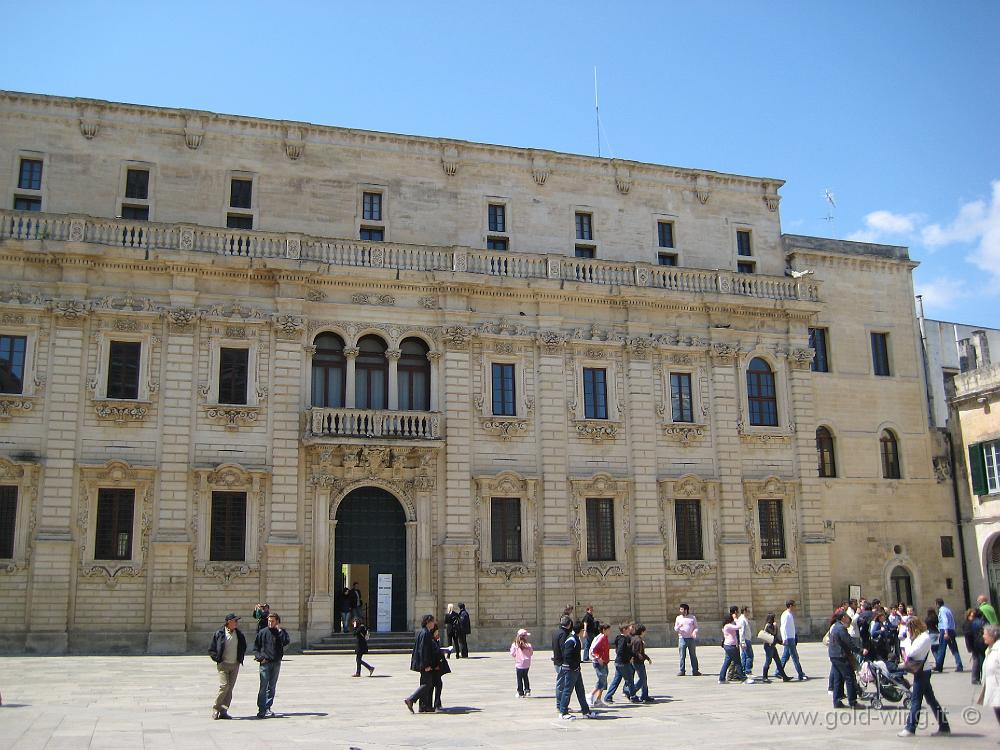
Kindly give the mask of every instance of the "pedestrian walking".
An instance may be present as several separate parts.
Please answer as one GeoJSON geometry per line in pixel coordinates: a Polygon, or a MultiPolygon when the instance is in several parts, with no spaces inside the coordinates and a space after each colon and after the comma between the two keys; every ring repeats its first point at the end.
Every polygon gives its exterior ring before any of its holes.
{"type": "Polygon", "coordinates": [[[590,661],[591,657],[590,654],[592,642],[598,633],[597,628],[597,622],[593,613],[593,606],[587,606],[584,614],[581,619],[585,625],[585,632],[583,646],[583,661],[590,661]]]}
{"type": "Polygon", "coordinates": [[[1000,626],[993,624],[987,624],[984,628],[983,636],[987,649],[983,665],[982,686],[976,702],[988,710],[992,709],[996,719],[1000,724],[1000,645],[996,645],[1000,639],[1000,626]]]}
{"type": "Polygon", "coordinates": [[[678,676],[685,676],[686,668],[686,656],[689,657],[693,676],[700,676],[696,649],[698,634],[698,625],[696,617],[690,613],[689,604],[681,603],[679,609],[679,614],[675,619],[674,630],[678,636],[679,658],[679,667],[678,676]]]}
{"type": "Polygon", "coordinates": [[[212,719],[232,719],[228,712],[233,696],[233,692],[237,677],[245,656],[247,644],[244,634],[238,628],[239,617],[234,613],[228,613],[224,619],[224,627],[215,633],[209,648],[209,653],[217,668],[219,683],[219,690],[213,708],[212,719]]]}
{"type": "Polygon", "coordinates": [[[459,619],[457,609],[454,603],[449,603],[447,606],[445,619],[444,621],[449,650],[445,653],[448,660],[454,652],[456,658],[460,658],[460,653],[458,649],[458,641],[457,630],[459,626],[459,619]]]}
{"type": "Polygon", "coordinates": [[[441,699],[443,688],[443,676],[452,672],[445,654],[445,650],[441,648],[441,637],[438,623],[436,621],[432,633],[432,637],[437,647],[437,651],[435,657],[433,673],[433,694],[432,711],[435,712],[443,708],[441,699]]]}
{"type": "Polygon", "coordinates": [[[528,676],[533,652],[533,648],[528,639],[531,634],[524,628],[518,630],[510,649],[510,655],[514,660],[516,677],[517,693],[518,697],[526,697],[531,695],[530,682],[528,676]]]}
{"type": "Polygon", "coordinates": [[[985,656],[986,646],[983,636],[984,628],[988,623],[979,608],[969,608],[966,613],[965,639],[967,648],[972,658],[972,684],[977,685],[981,684],[982,667],[985,656]]]}
{"type": "Polygon", "coordinates": [[[257,702],[258,709],[257,718],[261,719],[275,717],[272,708],[285,647],[289,645],[290,638],[286,630],[280,627],[281,618],[277,613],[269,612],[267,620],[267,627],[258,631],[255,639],[254,650],[255,658],[259,665],[260,684],[257,702]]]}
{"type": "Polygon", "coordinates": [[[420,676],[420,681],[418,689],[403,701],[410,713],[414,713],[413,704],[419,701],[419,712],[424,713],[433,712],[432,701],[433,697],[432,693],[435,679],[433,672],[440,654],[440,650],[433,637],[433,633],[436,623],[433,615],[429,614],[423,616],[420,628],[417,632],[411,657],[411,671],[417,672],[420,676]]]}
{"type": "Polygon", "coordinates": [[[614,645],[616,654],[615,659],[615,673],[611,683],[603,699],[605,703],[612,704],[614,694],[620,684],[624,681],[623,693],[629,701],[635,693],[633,655],[631,645],[631,638],[634,633],[634,623],[622,622],[619,628],[619,634],[615,637],[614,645]]]}
{"type": "Polygon", "coordinates": [[[649,696],[648,677],[646,667],[646,663],[652,664],[652,659],[646,654],[644,636],[646,628],[643,624],[637,623],[631,642],[633,654],[633,663],[636,674],[635,690],[631,699],[632,703],[651,703],[656,702],[649,696]]]}
{"type": "Polygon", "coordinates": [[[762,672],[763,682],[771,682],[768,675],[772,660],[775,666],[775,678],[780,677],[784,683],[791,680],[782,667],[777,647],[781,642],[780,630],[776,622],[776,614],[770,611],[766,617],[766,621],[762,631],[758,635],[762,640],[765,657],[762,672]]]}
{"type": "Polygon", "coordinates": [[[956,623],[953,613],[944,603],[943,599],[937,597],[936,602],[938,619],[939,642],[934,652],[935,663],[934,668],[938,673],[943,672],[945,653],[950,650],[956,662],[956,672],[964,671],[963,665],[956,638],[956,623]]]}
{"type": "Polygon", "coordinates": [[[833,615],[834,623],[829,633],[828,654],[832,667],[834,679],[832,694],[834,708],[859,708],[857,701],[858,693],[855,675],[857,665],[853,651],[854,644],[847,629],[852,619],[845,609],[838,609],[833,615]],[[844,705],[845,689],[848,705],[844,705]]]}
{"type": "Polygon", "coordinates": [[[458,614],[458,625],[456,631],[461,658],[469,658],[468,643],[468,637],[471,633],[471,617],[464,604],[460,602],[458,605],[459,609],[458,614]]]}
{"type": "Polygon", "coordinates": [[[563,654],[563,644],[571,631],[573,622],[569,616],[564,614],[560,619],[558,626],[553,633],[551,641],[552,651],[552,659],[556,674],[555,697],[557,710],[559,709],[561,697],[565,680],[566,674],[562,669],[564,661],[563,654]]]}
{"type": "Polygon", "coordinates": [[[794,614],[796,603],[792,598],[786,601],[786,608],[780,619],[780,633],[784,649],[781,660],[783,670],[790,658],[792,659],[799,681],[809,680],[802,669],[797,649],[797,633],[794,614]]]}
{"type": "Polygon", "coordinates": [[[983,615],[987,622],[987,624],[998,624],[998,617],[995,609],[989,602],[987,595],[979,595],[977,598],[977,607],[983,615]]]}
{"type": "Polygon", "coordinates": [[[926,699],[933,712],[938,723],[938,729],[934,735],[950,735],[950,727],[945,713],[936,698],[931,683],[931,666],[929,659],[931,652],[931,642],[926,630],[926,624],[919,618],[913,618],[908,627],[911,638],[903,666],[906,671],[912,671],[914,678],[911,694],[910,711],[905,728],[898,733],[898,737],[912,737],[915,733],[923,701],[926,699]]]}
{"type": "Polygon", "coordinates": [[[350,615],[351,619],[363,619],[362,611],[363,605],[363,600],[361,591],[359,587],[359,583],[355,580],[349,593],[350,609],[350,615]]]}
{"type": "Polygon", "coordinates": [[[739,652],[739,627],[736,623],[735,612],[730,612],[729,616],[722,622],[723,646],[725,654],[722,666],[719,675],[719,684],[725,684],[727,680],[727,672],[730,666],[734,666],[736,674],[735,679],[741,681],[746,679],[742,669],[739,652]]]}
{"type": "Polygon", "coordinates": [[[754,660],[754,656],[752,648],[752,626],[750,618],[751,614],[751,610],[749,606],[744,606],[741,610],[736,622],[740,629],[740,635],[739,635],[742,665],[743,672],[749,678],[751,674],[754,660]]]}
{"type": "Polygon", "coordinates": [[[353,677],[360,677],[362,667],[367,668],[370,678],[376,669],[362,658],[369,652],[369,629],[359,620],[355,618],[352,622],[353,633],[356,639],[355,655],[356,657],[356,671],[353,677]]]}
{"type": "Polygon", "coordinates": [[[574,691],[580,706],[580,710],[584,718],[593,718],[588,704],[581,671],[581,659],[582,641],[585,627],[582,621],[578,621],[573,624],[572,629],[564,640],[562,646],[563,663],[559,669],[564,673],[561,697],[559,695],[559,713],[561,718],[565,720],[571,720],[575,718],[569,711],[569,702],[574,691]]]}
{"type": "Polygon", "coordinates": [[[607,634],[610,628],[610,623],[597,622],[598,634],[591,645],[591,658],[596,676],[596,683],[591,695],[590,705],[596,707],[608,705],[603,701],[603,694],[608,686],[608,677],[610,654],[610,644],[607,634]]]}

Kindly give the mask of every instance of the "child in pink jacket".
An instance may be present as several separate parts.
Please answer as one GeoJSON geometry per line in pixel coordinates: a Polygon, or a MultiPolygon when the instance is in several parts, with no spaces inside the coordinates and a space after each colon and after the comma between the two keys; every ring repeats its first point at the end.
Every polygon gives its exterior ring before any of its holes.
{"type": "Polygon", "coordinates": [[[510,655],[514,658],[517,683],[517,696],[522,698],[530,695],[530,686],[528,675],[533,651],[533,647],[527,640],[531,634],[524,628],[518,630],[515,638],[510,649],[510,655]]]}

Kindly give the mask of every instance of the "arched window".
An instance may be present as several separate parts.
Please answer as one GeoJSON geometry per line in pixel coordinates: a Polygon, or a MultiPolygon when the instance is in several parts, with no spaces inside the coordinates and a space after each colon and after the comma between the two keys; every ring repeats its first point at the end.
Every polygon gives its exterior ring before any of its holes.
{"type": "Polygon", "coordinates": [[[883,478],[890,479],[897,479],[901,478],[898,449],[898,443],[896,438],[892,431],[887,429],[882,431],[880,438],[880,447],[882,466],[882,472],[883,478]]]}
{"type": "Polygon", "coordinates": [[[386,409],[388,400],[388,365],[385,342],[377,336],[369,335],[363,337],[358,343],[359,353],[356,360],[355,391],[355,406],[360,409],[386,409]]]}
{"type": "Polygon", "coordinates": [[[342,408],[345,404],[346,364],[344,353],[344,341],[334,333],[322,333],[315,338],[314,343],[316,350],[312,360],[312,406],[319,407],[342,408]]]}
{"type": "Polygon", "coordinates": [[[766,361],[760,358],[754,358],[751,362],[747,372],[748,403],[750,416],[750,424],[756,426],[778,426],[777,404],[774,374],[766,361]]]}
{"type": "Polygon", "coordinates": [[[836,477],[836,465],[833,436],[828,428],[821,426],[816,431],[816,445],[818,461],[818,477],[829,478],[836,477]]]}
{"type": "Polygon", "coordinates": [[[415,338],[406,338],[400,346],[401,354],[397,367],[398,375],[398,394],[399,410],[430,411],[430,363],[427,356],[428,347],[422,340],[415,338]]]}
{"type": "Polygon", "coordinates": [[[898,603],[913,604],[912,585],[911,577],[907,569],[902,566],[896,566],[891,573],[890,578],[890,582],[892,590],[892,601],[898,603]]]}

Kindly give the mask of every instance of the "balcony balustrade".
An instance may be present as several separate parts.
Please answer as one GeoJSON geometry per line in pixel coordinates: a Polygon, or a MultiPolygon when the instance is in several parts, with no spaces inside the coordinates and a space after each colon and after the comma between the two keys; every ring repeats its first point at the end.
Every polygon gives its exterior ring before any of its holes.
{"type": "Polygon", "coordinates": [[[375,410],[364,409],[312,407],[308,412],[306,438],[369,438],[403,440],[439,440],[443,437],[442,414],[431,412],[375,410]]]}

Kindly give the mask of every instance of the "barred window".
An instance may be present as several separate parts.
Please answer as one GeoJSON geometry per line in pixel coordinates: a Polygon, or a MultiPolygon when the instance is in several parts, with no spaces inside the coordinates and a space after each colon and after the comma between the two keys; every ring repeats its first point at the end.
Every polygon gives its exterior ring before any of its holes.
{"type": "Polygon", "coordinates": [[[132,544],[135,489],[101,488],[98,491],[98,501],[94,553],[94,560],[129,560],[132,556],[132,544]]]}
{"type": "Polygon", "coordinates": [[[492,556],[493,562],[518,562],[522,561],[520,498],[495,498],[491,498],[491,524],[492,556]]]}
{"type": "Polygon", "coordinates": [[[246,516],[247,496],[245,492],[212,492],[211,520],[210,561],[240,561],[245,559],[246,516]]]}
{"type": "Polygon", "coordinates": [[[697,499],[687,499],[683,500],[675,500],[675,513],[677,560],[700,560],[704,558],[702,531],[701,501],[697,499]]]}
{"type": "Polygon", "coordinates": [[[13,559],[16,525],[18,490],[17,486],[6,486],[0,486],[0,559],[13,559]]]}
{"type": "Polygon", "coordinates": [[[613,498],[586,498],[587,526],[587,559],[591,561],[612,561],[616,559],[615,548],[613,498]]]}
{"type": "Polygon", "coordinates": [[[783,500],[765,499],[758,502],[761,552],[762,559],[782,559],[786,557],[783,517],[783,500]]]}

